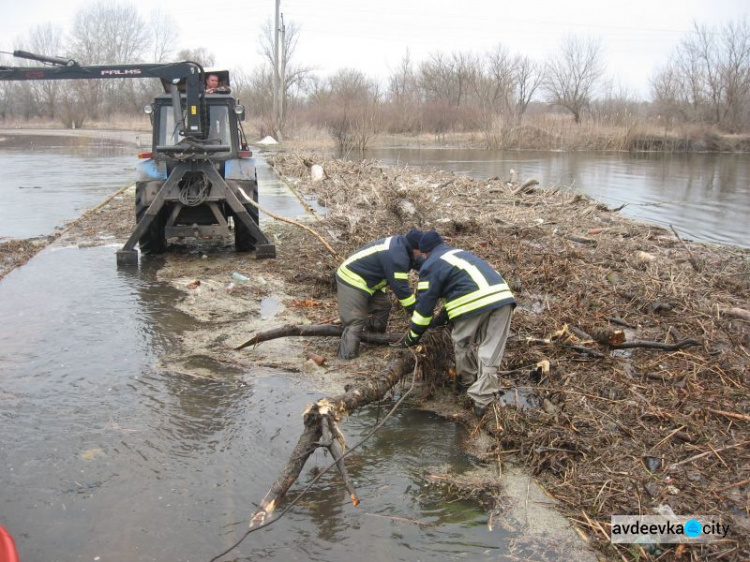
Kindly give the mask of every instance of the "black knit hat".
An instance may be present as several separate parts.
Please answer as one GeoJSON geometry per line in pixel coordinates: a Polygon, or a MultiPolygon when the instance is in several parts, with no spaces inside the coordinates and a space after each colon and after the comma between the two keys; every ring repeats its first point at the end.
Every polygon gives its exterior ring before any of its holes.
{"type": "Polygon", "coordinates": [[[420,240],[423,234],[421,230],[413,228],[406,234],[406,238],[409,244],[413,250],[418,250],[419,246],[420,240]]]}
{"type": "Polygon", "coordinates": [[[419,246],[420,252],[426,253],[430,252],[436,247],[444,243],[442,237],[435,231],[428,231],[423,234],[420,240],[419,246]]]}

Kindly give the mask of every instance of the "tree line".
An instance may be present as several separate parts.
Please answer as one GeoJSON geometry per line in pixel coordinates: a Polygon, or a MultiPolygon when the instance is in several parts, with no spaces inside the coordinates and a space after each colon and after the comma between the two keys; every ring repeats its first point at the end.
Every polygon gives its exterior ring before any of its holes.
{"type": "MultiPolygon", "coordinates": [[[[486,52],[436,52],[417,62],[407,52],[384,84],[356,68],[343,68],[329,76],[319,76],[314,68],[298,63],[296,49],[302,29],[293,22],[287,23],[282,50],[282,122],[273,122],[273,31],[270,23],[264,24],[257,49],[265,61],[254,69],[235,69],[231,72],[233,92],[243,102],[259,136],[281,132],[288,138],[309,127],[327,131],[342,149],[363,149],[378,133],[444,135],[459,132],[479,134],[486,146],[500,148],[543,143],[543,137],[551,138],[562,130],[581,130],[586,127],[618,128],[628,135],[649,130],[667,132],[687,127],[702,128],[720,134],[738,134],[750,132],[750,25],[746,18],[713,28],[695,23],[668,60],[651,78],[651,99],[644,102],[625,89],[616,86],[607,72],[601,38],[569,34],[546,60],[535,60],[523,54],[513,53],[501,44],[486,52]]],[[[209,67],[217,61],[203,46],[177,52],[173,50],[179,29],[170,17],[156,11],[144,19],[133,4],[99,1],[76,12],[68,35],[49,23],[33,28],[16,48],[49,55],[64,54],[82,64],[114,64],[192,60],[209,67]]],[[[137,115],[162,87],[150,80],[29,82],[0,82],[0,119],[54,119],[69,127],[81,127],[88,121],[106,120],[111,114],[137,115]]]]}

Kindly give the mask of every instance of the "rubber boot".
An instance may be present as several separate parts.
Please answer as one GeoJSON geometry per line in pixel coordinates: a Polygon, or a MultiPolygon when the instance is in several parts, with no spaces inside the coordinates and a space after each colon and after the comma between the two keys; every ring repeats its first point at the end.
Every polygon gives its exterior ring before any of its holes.
{"type": "Polygon", "coordinates": [[[341,338],[339,350],[339,358],[345,360],[353,359],[359,356],[361,327],[351,326],[345,328],[341,338]]]}

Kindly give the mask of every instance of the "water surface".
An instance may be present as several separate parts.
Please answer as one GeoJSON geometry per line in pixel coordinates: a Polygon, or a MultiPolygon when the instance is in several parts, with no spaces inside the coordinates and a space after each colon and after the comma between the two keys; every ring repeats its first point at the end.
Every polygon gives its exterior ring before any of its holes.
{"type": "Polygon", "coordinates": [[[572,190],[583,193],[614,208],[626,205],[620,212],[630,217],[667,228],[671,225],[685,238],[706,242],[750,247],[750,154],[639,154],[621,153],[505,152],[475,149],[403,149],[369,150],[365,157],[379,159],[390,165],[405,165],[444,169],[481,179],[497,177],[507,179],[512,168],[520,180],[537,179],[544,188],[572,190]]]}

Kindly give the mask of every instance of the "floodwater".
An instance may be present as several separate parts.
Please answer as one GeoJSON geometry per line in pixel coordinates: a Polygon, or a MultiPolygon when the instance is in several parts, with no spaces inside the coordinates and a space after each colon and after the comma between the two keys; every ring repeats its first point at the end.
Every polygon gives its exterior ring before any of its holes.
{"type": "Polygon", "coordinates": [[[507,179],[512,168],[520,180],[537,179],[543,188],[556,188],[581,192],[614,208],[627,204],[620,212],[632,218],[667,228],[672,224],[682,238],[705,242],[750,247],[750,154],[668,154],[513,152],[483,150],[398,148],[371,150],[364,155],[392,165],[405,165],[444,169],[481,179],[496,177],[507,179]]]}
{"type": "Polygon", "coordinates": [[[133,182],[135,162],[135,149],[125,149],[122,143],[103,139],[93,140],[79,137],[24,135],[0,136],[0,191],[3,203],[0,207],[0,238],[27,238],[50,234],[98,203],[118,188],[133,182]]]}
{"type": "MultiPolygon", "coordinates": [[[[119,561],[208,561],[241,537],[252,514],[291,452],[302,430],[300,415],[306,404],[320,397],[296,374],[267,369],[229,370],[201,356],[186,358],[182,370],[221,372],[221,378],[202,378],[164,368],[160,358],[179,351],[179,338],[196,324],[176,309],[177,291],[155,280],[154,263],[135,270],[115,268],[115,246],[80,248],[55,243],[0,281],[0,523],[14,536],[22,562],[119,561]]],[[[335,472],[325,475],[291,512],[270,527],[254,533],[224,560],[305,560],[348,561],[358,554],[374,561],[409,560],[499,560],[509,553],[512,532],[502,529],[488,530],[486,510],[478,502],[459,500],[424,480],[432,472],[463,473],[477,462],[463,452],[464,428],[425,412],[403,409],[348,459],[349,471],[362,503],[354,509],[335,472]]],[[[0,236],[13,237],[46,233],[132,179],[132,162],[128,146],[101,157],[101,145],[55,146],[28,154],[0,151],[4,172],[20,161],[18,168],[30,171],[23,181],[47,196],[46,205],[33,205],[23,199],[33,192],[3,180],[0,190],[12,195],[0,209],[0,236]],[[39,220],[32,228],[21,219],[33,211],[39,220]],[[107,170],[98,181],[91,177],[100,166],[107,170]],[[51,168],[49,158],[59,156],[58,165],[51,168]],[[80,167],[89,166],[85,182],[80,167]]],[[[370,407],[341,424],[350,446],[359,441],[386,412],[370,407]]],[[[324,468],[331,460],[320,451],[313,456],[291,496],[312,479],[311,467],[324,468]]],[[[297,200],[277,194],[278,210],[295,215],[297,200]]],[[[265,204],[266,187],[261,182],[260,201],[265,204]]]]}
{"type": "MultiPolygon", "coordinates": [[[[137,150],[120,141],[103,138],[71,137],[43,135],[14,135],[0,136],[0,191],[4,201],[0,208],[0,238],[27,238],[49,234],[100,202],[119,187],[133,182],[137,150]]],[[[264,162],[263,158],[258,158],[258,181],[264,192],[261,204],[271,212],[296,216],[304,213],[305,209],[297,199],[291,196],[288,188],[264,162]]],[[[319,210],[315,203],[306,203],[319,210]]]]}

